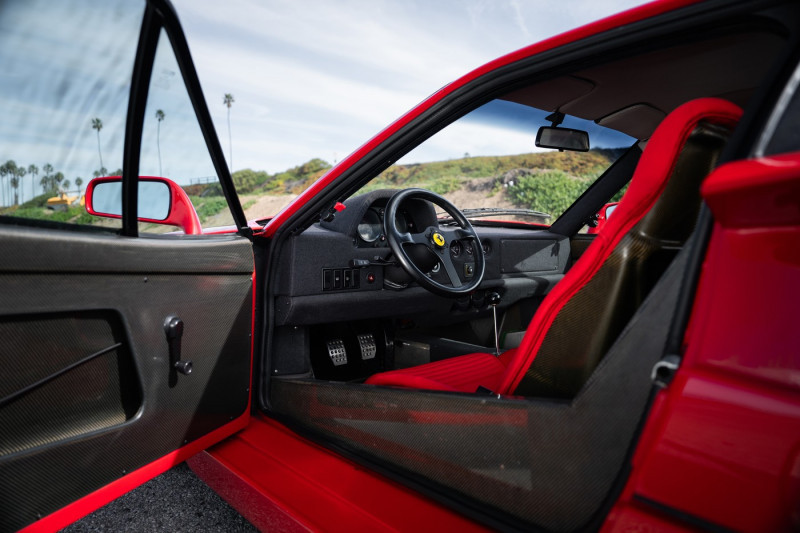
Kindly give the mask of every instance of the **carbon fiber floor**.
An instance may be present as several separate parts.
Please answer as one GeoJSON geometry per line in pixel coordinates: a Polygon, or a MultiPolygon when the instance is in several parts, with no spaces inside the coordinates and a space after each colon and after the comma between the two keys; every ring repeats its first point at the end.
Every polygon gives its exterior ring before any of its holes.
{"type": "Polygon", "coordinates": [[[177,532],[248,532],[257,530],[197,477],[186,464],[182,463],[63,530],[68,533],[109,532],[158,532],[162,531],[177,532]]]}

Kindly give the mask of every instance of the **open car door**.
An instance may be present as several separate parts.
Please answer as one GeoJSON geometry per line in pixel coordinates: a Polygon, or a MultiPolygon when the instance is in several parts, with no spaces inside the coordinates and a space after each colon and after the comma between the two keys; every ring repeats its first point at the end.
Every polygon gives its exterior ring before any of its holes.
{"type": "Polygon", "coordinates": [[[6,3],[0,13],[0,97],[9,110],[0,129],[0,155],[4,159],[0,221],[0,530],[59,529],[248,424],[251,353],[253,255],[246,225],[181,31],[171,5],[161,0],[90,2],[81,0],[56,4],[23,1],[6,3]],[[215,235],[151,234],[161,226],[139,224],[136,207],[148,203],[138,196],[139,175],[202,176],[204,196],[217,194],[222,211],[214,221],[228,218],[237,224],[228,233],[215,235]],[[82,186],[90,176],[122,175],[117,219],[103,219],[85,213],[82,186]]]}

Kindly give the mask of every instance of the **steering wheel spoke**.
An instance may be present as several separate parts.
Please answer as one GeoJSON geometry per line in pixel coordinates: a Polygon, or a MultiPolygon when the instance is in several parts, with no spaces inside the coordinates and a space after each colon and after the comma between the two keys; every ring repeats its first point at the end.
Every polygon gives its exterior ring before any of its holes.
{"type": "Polygon", "coordinates": [[[460,228],[441,228],[437,230],[437,231],[444,236],[448,244],[448,245],[456,240],[468,239],[473,237],[473,234],[459,227],[460,228]]]}
{"type": "Polygon", "coordinates": [[[444,270],[454,288],[459,288],[462,286],[462,282],[456,267],[451,258],[449,251],[445,250],[443,254],[439,254],[440,262],[444,268],[444,270]]]}
{"type": "Polygon", "coordinates": [[[401,244],[422,244],[427,246],[429,245],[429,241],[425,234],[404,232],[397,235],[397,236],[401,244]]]}

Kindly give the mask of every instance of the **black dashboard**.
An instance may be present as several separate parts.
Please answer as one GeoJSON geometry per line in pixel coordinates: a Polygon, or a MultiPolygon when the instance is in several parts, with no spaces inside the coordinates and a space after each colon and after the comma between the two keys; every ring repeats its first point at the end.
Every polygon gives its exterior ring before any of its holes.
{"type": "MultiPolygon", "coordinates": [[[[383,228],[384,209],[395,190],[378,190],[348,199],[343,210],[332,219],[315,224],[300,234],[290,237],[282,252],[278,267],[275,308],[277,325],[305,325],[379,318],[464,316],[484,306],[483,291],[500,291],[504,308],[522,299],[546,293],[563,275],[570,256],[569,239],[540,228],[510,227],[474,225],[485,254],[486,268],[483,282],[473,295],[456,299],[436,295],[414,283],[393,259],[383,228]]],[[[398,210],[396,222],[401,231],[413,233],[446,223],[438,220],[433,205],[424,200],[410,199],[398,210]]],[[[449,253],[455,265],[468,261],[475,252],[472,239],[449,242],[449,253]]],[[[426,275],[445,284],[448,279],[435,262],[426,275]]]]}

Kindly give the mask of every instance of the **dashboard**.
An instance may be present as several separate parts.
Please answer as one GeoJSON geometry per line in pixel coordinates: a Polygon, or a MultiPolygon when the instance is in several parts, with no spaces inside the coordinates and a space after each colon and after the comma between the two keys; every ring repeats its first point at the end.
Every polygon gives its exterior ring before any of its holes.
{"type": "MultiPolygon", "coordinates": [[[[523,299],[545,294],[563,275],[570,257],[569,238],[538,228],[486,225],[473,225],[484,251],[486,267],[483,281],[474,295],[456,299],[436,295],[417,285],[394,260],[384,232],[383,220],[386,204],[396,190],[378,190],[351,198],[344,202],[345,208],[331,220],[320,222],[289,238],[280,255],[276,288],[276,325],[322,324],[337,321],[360,320],[384,317],[421,316],[441,317],[468,314],[483,306],[483,291],[494,290],[501,293],[503,308],[523,299]]],[[[447,222],[438,220],[434,206],[425,200],[409,199],[398,210],[396,223],[402,232],[417,233],[447,222]]],[[[449,242],[449,253],[456,267],[472,260],[475,245],[471,238],[449,242]]],[[[431,261],[429,270],[414,262],[435,281],[447,283],[446,273],[441,272],[437,261],[431,261]]]]}

